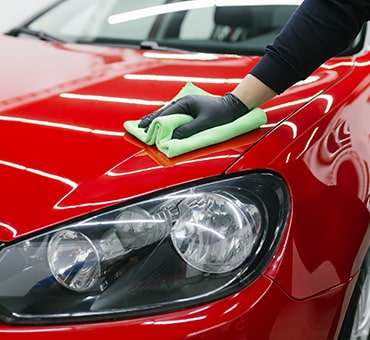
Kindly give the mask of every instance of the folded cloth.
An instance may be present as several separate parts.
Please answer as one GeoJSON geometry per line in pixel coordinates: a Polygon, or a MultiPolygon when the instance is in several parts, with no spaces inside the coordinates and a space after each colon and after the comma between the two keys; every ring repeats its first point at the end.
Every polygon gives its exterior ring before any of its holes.
{"type": "MultiPolygon", "coordinates": [[[[193,120],[193,116],[182,114],[174,114],[155,118],[150,125],[147,131],[143,128],[138,127],[140,120],[133,120],[124,122],[125,130],[143,142],[148,145],[154,145],[169,158],[173,158],[182,154],[208,146],[223,142],[243,134],[258,128],[267,122],[267,118],[265,112],[260,108],[255,108],[246,114],[235,120],[229,123],[204,130],[184,139],[172,139],[173,130],[182,125],[193,120]]],[[[189,94],[212,95],[188,82],[172,100],[175,100],[189,94]]]]}

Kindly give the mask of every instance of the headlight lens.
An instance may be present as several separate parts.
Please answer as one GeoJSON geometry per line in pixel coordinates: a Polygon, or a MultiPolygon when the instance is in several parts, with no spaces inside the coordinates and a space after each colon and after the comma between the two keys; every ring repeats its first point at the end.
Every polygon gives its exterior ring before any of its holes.
{"type": "Polygon", "coordinates": [[[51,272],[56,280],[65,287],[80,292],[86,291],[92,288],[97,281],[101,273],[100,259],[99,252],[90,239],[80,232],[67,229],[56,233],[52,236],[47,247],[48,261],[51,272]]]}
{"type": "Polygon", "coordinates": [[[224,273],[232,271],[239,267],[248,257],[251,252],[256,239],[259,235],[259,231],[261,227],[261,216],[260,212],[254,205],[247,202],[242,203],[235,197],[228,197],[227,193],[220,194],[216,193],[197,194],[185,199],[178,203],[178,209],[180,216],[171,232],[171,238],[174,246],[181,257],[193,267],[201,271],[212,273],[224,273]]]}
{"type": "Polygon", "coordinates": [[[0,317],[8,323],[54,323],[78,321],[87,318],[94,320],[142,315],[183,308],[221,298],[242,288],[258,276],[265,267],[278,243],[289,212],[289,195],[285,184],[280,177],[267,173],[255,173],[199,185],[121,207],[51,230],[46,233],[3,248],[0,252],[0,317]]]}

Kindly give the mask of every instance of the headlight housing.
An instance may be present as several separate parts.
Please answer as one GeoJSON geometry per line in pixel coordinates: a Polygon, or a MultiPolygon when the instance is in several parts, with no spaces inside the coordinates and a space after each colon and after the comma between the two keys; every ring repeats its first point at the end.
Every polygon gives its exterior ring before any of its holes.
{"type": "Polygon", "coordinates": [[[63,225],[36,236],[5,246],[0,252],[0,317],[4,322],[20,324],[39,324],[104,320],[140,316],[180,309],[222,298],[243,288],[258,276],[268,263],[278,243],[289,214],[290,202],[288,190],[284,181],[272,173],[250,173],[241,176],[214,181],[167,193],[102,212],[73,223],[63,225]]]}

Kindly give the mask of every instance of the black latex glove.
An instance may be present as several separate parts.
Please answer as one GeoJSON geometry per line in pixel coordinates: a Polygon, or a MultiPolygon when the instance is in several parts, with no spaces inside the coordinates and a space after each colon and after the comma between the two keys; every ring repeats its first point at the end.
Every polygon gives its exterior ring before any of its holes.
{"type": "Polygon", "coordinates": [[[147,129],[153,120],[158,117],[179,113],[191,115],[194,119],[190,122],[182,125],[175,129],[173,133],[172,138],[180,139],[188,137],[198,132],[233,121],[251,110],[234,95],[230,93],[226,93],[224,96],[190,95],[185,96],[173,102],[161,109],[143,117],[139,124],[139,127],[147,129]]]}

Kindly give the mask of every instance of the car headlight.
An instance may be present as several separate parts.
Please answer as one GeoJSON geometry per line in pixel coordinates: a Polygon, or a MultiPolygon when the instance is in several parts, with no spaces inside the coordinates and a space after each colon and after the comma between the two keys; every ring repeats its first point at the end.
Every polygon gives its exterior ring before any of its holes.
{"type": "Polygon", "coordinates": [[[222,298],[245,287],[263,271],[277,246],[289,213],[290,201],[286,185],[280,177],[269,173],[249,173],[241,176],[214,181],[167,193],[98,213],[84,219],[55,228],[44,233],[3,247],[0,252],[0,318],[7,323],[28,324],[91,321],[133,317],[180,309],[222,298]]]}

